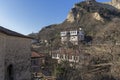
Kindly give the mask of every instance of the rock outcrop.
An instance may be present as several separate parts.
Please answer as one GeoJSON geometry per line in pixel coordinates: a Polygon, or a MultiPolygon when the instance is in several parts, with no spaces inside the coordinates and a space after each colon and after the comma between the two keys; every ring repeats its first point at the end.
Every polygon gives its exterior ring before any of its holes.
{"type": "Polygon", "coordinates": [[[68,15],[67,17],[67,21],[72,23],[73,22],[75,21],[75,15],[76,15],[73,10],[71,10],[68,15]]]}
{"type": "Polygon", "coordinates": [[[107,2],[107,4],[111,5],[116,8],[119,9],[120,9],[120,0],[112,0],[111,2],[107,2]]]}
{"type": "Polygon", "coordinates": [[[94,18],[99,21],[104,22],[104,20],[100,15],[98,12],[96,12],[92,14],[93,18],[94,18]]]}

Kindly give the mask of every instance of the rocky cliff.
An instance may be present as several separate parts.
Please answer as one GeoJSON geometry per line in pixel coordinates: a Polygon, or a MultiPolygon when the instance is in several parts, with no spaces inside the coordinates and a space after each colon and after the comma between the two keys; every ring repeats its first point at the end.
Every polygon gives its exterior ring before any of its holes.
{"type": "Polygon", "coordinates": [[[118,0],[113,0],[110,2],[108,2],[106,3],[118,9],[120,9],[120,1],[118,0]]]}

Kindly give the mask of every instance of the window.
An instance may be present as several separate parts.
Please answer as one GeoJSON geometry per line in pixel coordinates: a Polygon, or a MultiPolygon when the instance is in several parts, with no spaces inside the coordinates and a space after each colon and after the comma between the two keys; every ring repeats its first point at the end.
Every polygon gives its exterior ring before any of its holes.
{"type": "Polygon", "coordinates": [[[32,59],[32,63],[31,61],[32,65],[36,66],[34,65],[38,65],[38,60],[36,59],[32,59]]]}
{"type": "Polygon", "coordinates": [[[57,54],[52,54],[53,57],[57,57],[57,54]]]}

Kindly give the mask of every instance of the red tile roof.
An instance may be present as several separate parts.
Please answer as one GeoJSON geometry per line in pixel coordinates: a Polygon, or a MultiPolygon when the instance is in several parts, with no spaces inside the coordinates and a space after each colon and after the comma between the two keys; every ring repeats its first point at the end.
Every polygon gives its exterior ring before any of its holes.
{"type": "Polygon", "coordinates": [[[33,52],[32,53],[31,57],[34,58],[40,58],[45,56],[41,53],[33,52]]]}

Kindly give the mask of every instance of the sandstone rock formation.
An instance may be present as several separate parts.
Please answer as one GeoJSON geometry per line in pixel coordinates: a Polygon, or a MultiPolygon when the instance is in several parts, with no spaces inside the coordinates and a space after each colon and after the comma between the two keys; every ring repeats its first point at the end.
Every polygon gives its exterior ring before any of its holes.
{"type": "Polygon", "coordinates": [[[93,18],[94,18],[99,21],[104,22],[104,20],[100,15],[98,12],[96,12],[92,14],[93,18]]]}
{"type": "Polygon", "coordinates": [[[75,15],[72,10],[71,10],[68,15],[67,17],[67,21],[72,23],[73,22],[75,21],[75,15]]]}
{"type": "Polygon", "coordinates": [[[110,5],[111,5],[116,8],[119,9],[120,9],[120,0],[111,0],[113,1],[106,3],[110,5]]]}

